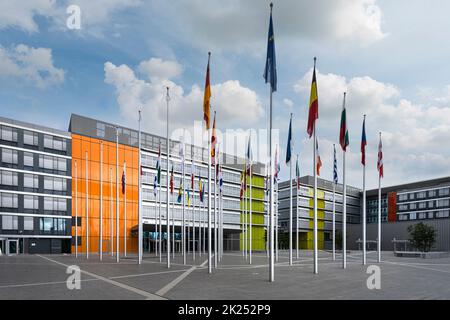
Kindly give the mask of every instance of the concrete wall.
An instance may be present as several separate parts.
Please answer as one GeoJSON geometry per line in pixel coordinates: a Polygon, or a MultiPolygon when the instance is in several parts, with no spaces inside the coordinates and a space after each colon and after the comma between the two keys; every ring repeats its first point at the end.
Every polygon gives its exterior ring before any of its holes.
{"type": "MultiPolygon", "coordinates": [[[[405,240],[409,239],[409,235],[407,228],[412,225],[422,222],[435,228],[437,232],[437,241],[433,249],[436,251],[450,251],[450,219],[437,219],[433,220],[426,220],[406,221],[400,222],[400,221],[389,223],[382,223],[382,250],[393,250],[393,243],[391,242],[394,237],[399,240],[405,240]]],[[[362,240],[362,225],[349,225],[347,226],[348,238],[347,246],[351,250],[356,250],[359,248],[356,242],[360,237],[362,240]]],[[[377,223],[367,224],[367,240],[376,240],[377,236],[377,223]]]]}

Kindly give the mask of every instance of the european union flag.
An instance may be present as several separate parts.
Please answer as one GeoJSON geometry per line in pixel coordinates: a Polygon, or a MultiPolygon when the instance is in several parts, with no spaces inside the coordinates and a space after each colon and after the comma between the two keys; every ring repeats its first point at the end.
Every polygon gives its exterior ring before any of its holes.
{"type": "Polygon", "coordinates": [[[274,93],[277,89],[277,78],[276,65],[275,46],[274,33],[273,29],[272,14],[272,9],[273,5],[271,2],[270,6],[271,10],[270,15],[269,29],[268,38],[267,52],[267,56],[264,75],[265,83],[270,82],[271,88],[274,93]]]}

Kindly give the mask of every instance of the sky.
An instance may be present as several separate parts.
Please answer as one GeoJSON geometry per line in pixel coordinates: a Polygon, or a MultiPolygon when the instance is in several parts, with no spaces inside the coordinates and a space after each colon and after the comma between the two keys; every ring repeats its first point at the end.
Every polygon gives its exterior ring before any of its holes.
{"type": "MultiPolygon", "coordinates": [[[[262,0],[171,0],[40,0],[16,1],[0,0],[0,115],[66,130],[71,112],[131,127],[137,127],[137,111],[142,108],[144,131],[164,135],[166,111],[165,87],[170,86],[171,129],[193,128],[195,121],[201,121],[207,52],[211,51],[212,106],[217,112],[218,130],[254,130],[255,160],[261,160],[266,138],[256,136],[258,130],[267,128],[268,120],[269,89],[262,77],[265,65],[270,1],[262,0]],[[69,5],[77,5],[80,10],[80,29],[69,29],[66,22],[72,15],[69,5]]],[[[301,175],[313,174],[312,141],[307,137],[306,128],[313,60],[316,55],[319,110],[317,129],[322,167],[321,178],[332,179],[333,143],[337,147],[339,180],[342,181],[342,152],[338,144],[343,92],[347,92],[346,103],[350,143],[346,156],[346,180],[351,185],[362,188],[362,172],[360,149],[362,118],[366,113],[367,154],[366,187],[378,187],[377,162],[379,131],[383,134],[384,186],[450,176],[450,63],[449,20],[450,2],[443,0],[333,0],[275,0],[273,15],[277,61],[278,89],[273,96],[273,127],[277,129],[282,179],[289,178],[289,169],[284,162],[289,118],[293,112],[294,155],[298,154],[301,175]]],[[[244,145],[236,153],[244,155],[244,145]]]]}

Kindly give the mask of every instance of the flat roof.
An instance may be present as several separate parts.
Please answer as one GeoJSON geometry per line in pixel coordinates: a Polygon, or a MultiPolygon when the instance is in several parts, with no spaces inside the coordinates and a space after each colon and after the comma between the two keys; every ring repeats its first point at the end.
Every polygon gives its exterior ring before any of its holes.
{"type": "MultiPolygon", "coordinates": [[[[418,190],[427,188],[443,186],[450,185],[450,177],[442,177],[428,180],[418,181],[410,183],[403,184],[386,187],[382,187],[381,191],[382,194],[392,192],[396,192],[400,193],[401,192],[418,190]]],[[[371,196],[378,195],[378,189],[373,189],[366,191],[367,196],[371,196]]]]}
{"type": "Polygon", "coordinates": [[[0,123],[3,124],[9,125],[20,128],[27,129],[34,131],[38,131],[62,136],[69,138],[71,138],[71,136],[70,132],[60,130],[43,126],[22,121],[8,118],[0,116],[0,123]]]}

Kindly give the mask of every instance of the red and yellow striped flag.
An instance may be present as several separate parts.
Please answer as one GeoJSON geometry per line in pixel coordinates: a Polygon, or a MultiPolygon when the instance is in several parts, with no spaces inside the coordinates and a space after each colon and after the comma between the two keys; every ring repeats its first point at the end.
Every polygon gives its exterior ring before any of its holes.
{"type": "Polygon", "coordinates": [[[309,108],[309,112],[307,128],[307,134],[308,132],[310,139],[313,134],[316,119],[318,119],[318,100],[317,85],[315,68],[315,64],[316,58],[314,58],[314,66],[312,82],[311,87],[310,99],[309,108]]]}
{"type": "Polygon", "coordinates": [[[210,129],[210,99],[211,95],[210,80],[210,51],[208,54],[208,61],[206,77],[205,83],[204,98],[203,107],[204,119],[206,127],[206,131],[210,129]]]}

